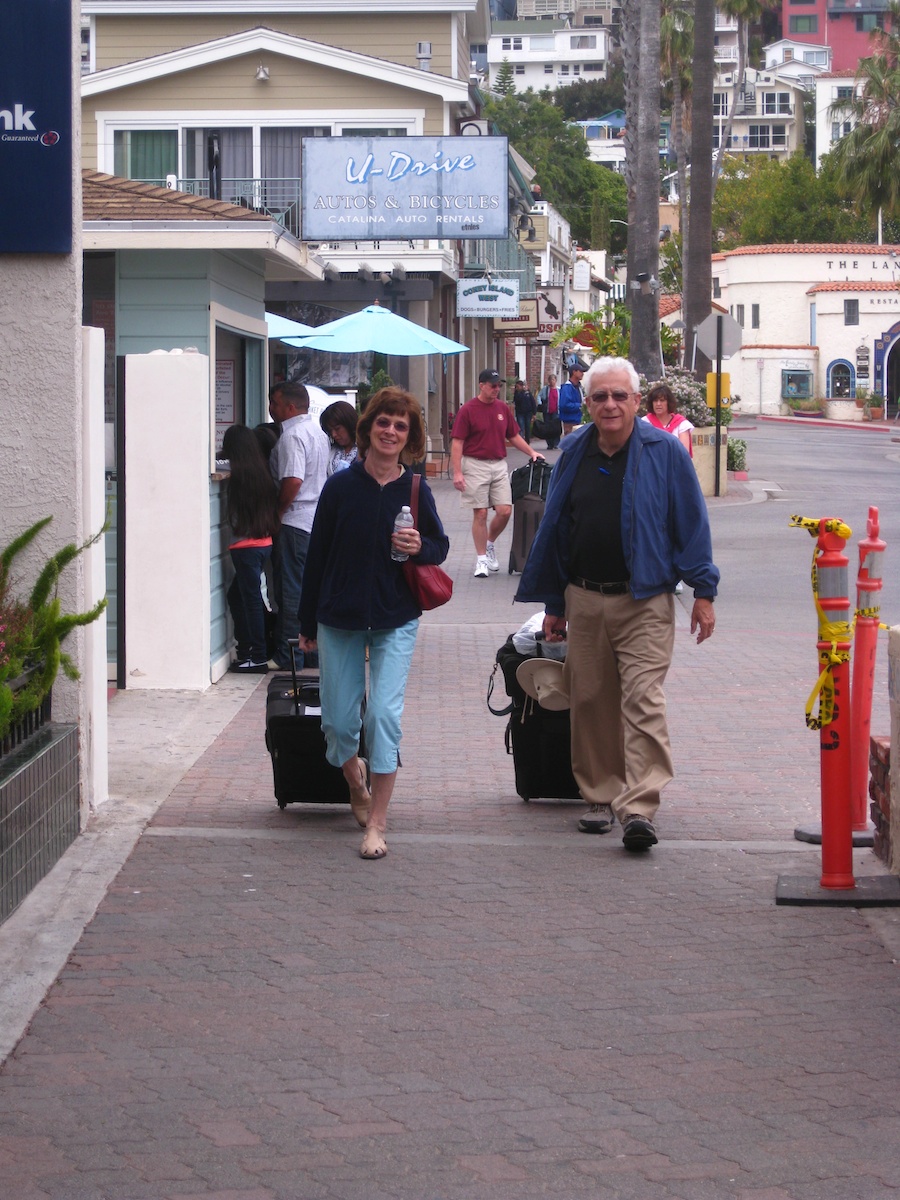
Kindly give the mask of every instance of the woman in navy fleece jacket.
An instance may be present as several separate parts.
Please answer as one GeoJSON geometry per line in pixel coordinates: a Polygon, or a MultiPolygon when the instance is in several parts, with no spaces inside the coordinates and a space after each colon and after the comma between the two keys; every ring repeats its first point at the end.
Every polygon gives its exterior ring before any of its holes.
{"type": "Polygon", "coordinates": [[[410,505],[413,473],[407,465],[424,457],[425,437],[419,401],[405,390],[391,386],[374,394],[356,428],[360,459],[326,481],[313,522],[300,602],[300,640],[303,650],[317,649],[320,655],[322,716],[328,762],[341,767],[349,785],[354,816],[366,830],[359,854],[366,859],[385,857],[386,813],[396,779],[404,695],[421,613],[405,581],[401,563],[391,559],[392,547],[424,563],[441,563],[450,549],[429,488],[422,479],[419,492],[418,528],[393,533],[394,520],[403,505],[410,505]],[[367,651],[369,664],[369,695],[364,719],[372,793],[366,787],[365,769],[359,757],[360,707],[365,692],[367,651]]]}

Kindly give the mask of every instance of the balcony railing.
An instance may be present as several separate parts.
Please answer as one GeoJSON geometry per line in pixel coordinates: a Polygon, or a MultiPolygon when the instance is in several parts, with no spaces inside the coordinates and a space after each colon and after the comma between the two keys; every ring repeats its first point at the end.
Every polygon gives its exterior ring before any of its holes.
{"type": "Polygon", "coordinates": [[[861,15],[865,13],[886,12],[890,6],[890,0],[827,0],[826,7],[827,14],[852,12],[856,15],[861,15]]]}
{"type": "MultiPolygon", "coordinates": [[[[263,179],[223,177],[220,182],[219,194],[216,198],[270,217],[296,236],[300,238],[300,201],[301,195],[299,178],[269,178],[263,179]]],[[[208,178],[186,178],[178,177],[174,185],[177,190],[204,197],[210,198],[210,182],[208,178]]],[[[165,187],[166,179],[150,179],[141,181],[165,187]]]]}

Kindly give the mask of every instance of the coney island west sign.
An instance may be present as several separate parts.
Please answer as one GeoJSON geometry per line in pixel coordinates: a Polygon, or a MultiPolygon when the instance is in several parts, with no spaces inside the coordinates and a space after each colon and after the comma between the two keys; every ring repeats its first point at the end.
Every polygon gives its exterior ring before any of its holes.
{"type": "Polygon", "coordinates": [[[361,137],[307,138],[303,139],[301,180],[302,236],[307,241],[377,240],[437,238],[464,239],[505,239],[508,235],[508,142],[504,137],[361,137]]]}
{"type": "Polygon", "coordinates": [[[72,82],[71,0],[3,0],[3,35],[0,39],[0,176],[5,184],[0,190],[0,253],[70,253],[73,245],[72,82]]]}

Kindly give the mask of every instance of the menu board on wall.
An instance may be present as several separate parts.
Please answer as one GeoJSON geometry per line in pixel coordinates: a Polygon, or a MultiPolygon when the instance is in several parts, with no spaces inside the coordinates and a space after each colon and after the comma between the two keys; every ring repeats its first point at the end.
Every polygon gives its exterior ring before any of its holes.
{"type": "Polygon", "coordinates": [[[236,361],[232,359],[217,359],[215,372],[216,447],[220,448],[225,430],[236,421],[235,384],[236,361]]]}

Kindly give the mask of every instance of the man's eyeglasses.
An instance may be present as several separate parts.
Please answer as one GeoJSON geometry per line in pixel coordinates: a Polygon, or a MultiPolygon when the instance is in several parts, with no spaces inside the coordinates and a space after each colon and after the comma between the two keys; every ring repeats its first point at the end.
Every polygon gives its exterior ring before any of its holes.
{"type": "Polygon", "coordinates": [[[609,397],[616,403],[621,404],[626,402],[632,394],[623,390],[608,390],[602,389],[593,393],[588,399],[593,402],[604,403],[609,397]]]}

